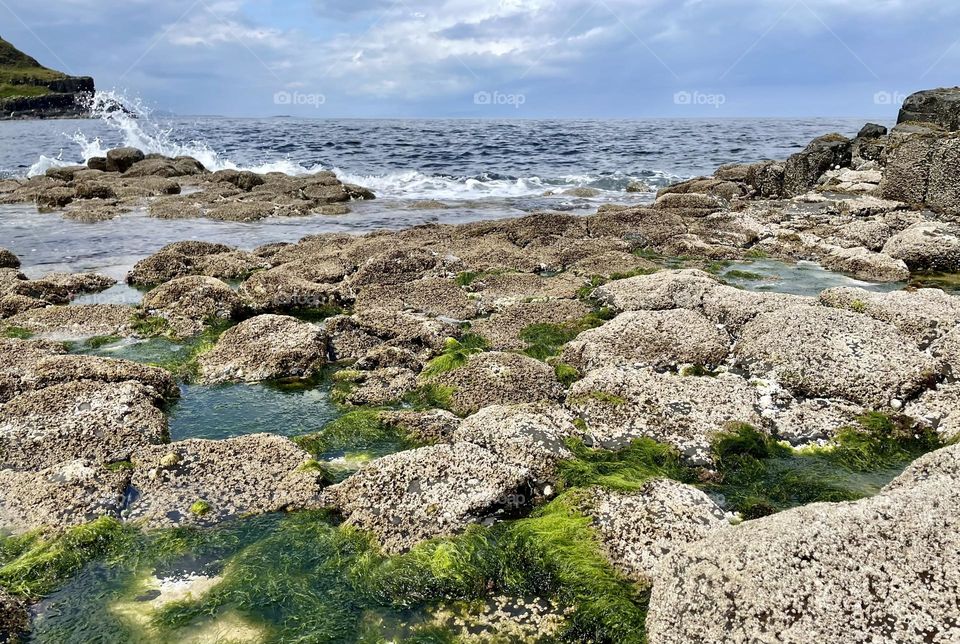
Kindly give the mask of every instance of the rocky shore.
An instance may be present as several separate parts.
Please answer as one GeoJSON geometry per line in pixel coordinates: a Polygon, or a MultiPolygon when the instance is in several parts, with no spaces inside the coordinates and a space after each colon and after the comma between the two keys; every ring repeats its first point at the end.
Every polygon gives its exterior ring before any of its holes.
{"type": "MultiPolygon", "coordinates": [[[[366,535],[377,554],[399,566],[434,556],[422,575],[440,575],[439,548],[447,566],[467,566],[482,540],[488,557],[522,555],[543,568],[564,608],[547,621],[568,624],[567,636],[600,641],[952,642],[960,638],[957,599],[960,594],[960,447],[960,296],[911,282],[927,272],[960,273],[960,89],[922,92],[907,99],[894,130],[867,124],[854,139],[826,134],[786,160],[723,166],[713,174],[667,187],[646,207],[605,206],[589,217],[542,211],[517,219],[456,225],[437,224],[360,236],[327,234],[245,250],[209,242],[179,241],[136,263],[126,281],[145,291],[140,306],[70,303],[77,295],[109,289],[115,281],[94,273],[27,279],[14,252],[0,248],[0,501],[0,530],[52,535],[100,520],[137,531],[218,524],[278,512],[323,511],[336,518],[337,530],[366,535]],[[259,433],[220,440],[170,440],[167,414],[184,381],[205,385],[295,381],[305,385],[325,378],[346,415],[318,434],[296,438],[259,433]],[[717,265],[760,258],[810,262],[897,290],[838,287],[810,296],[742,290],[717,277],[717,265]],[[71,352],[74,343],[103,338],[174,338],[192,347],[189,358],[167,368],[71,352]],[[404,448],[345,469],[350,452],[380,436],[394,436],[404,448]]],[[[27,203],[81,221],[101,221],[144,206],[153,217],[251,221],[266,217],[335,216],[374,194],[326,172],[307,176],[207,170],[193,158],[164,158],[128,148],[32,179],[0,181],[0,203],[27,203]]],[[[10,561],[0,547],[0,633],[23,631],[25,604],[40,597],[5,585],[10,561]]],[[[516,588],[491,572],[467,600],[516,588]]],[[[462,596],[446,587],[435,599],[462,596]]]]}

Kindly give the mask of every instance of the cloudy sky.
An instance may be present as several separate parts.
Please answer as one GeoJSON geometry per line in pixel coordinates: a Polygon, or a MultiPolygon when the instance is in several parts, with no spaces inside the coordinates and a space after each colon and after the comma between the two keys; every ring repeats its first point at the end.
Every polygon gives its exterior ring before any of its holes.
{"type": "Polygon", "coordinates": [[[416,117],[870,116],[891,119],[904,95],[922,88],[958,84],[960,49],[960,4],[953,0],[485,0],[43,0],[0,0],[0,35],[50,67],[95,77],[101,89],[120,88],[156,108],[183,114],[416,117]]]}

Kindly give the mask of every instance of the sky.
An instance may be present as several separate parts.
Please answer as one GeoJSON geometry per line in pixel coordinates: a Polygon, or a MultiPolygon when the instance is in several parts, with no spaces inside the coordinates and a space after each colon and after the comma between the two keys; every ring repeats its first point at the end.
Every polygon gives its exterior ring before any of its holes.
{"type": "Polygon", "coordinates": [[[920,89],[960,84],[960,15],[957,0],[432,0],[17,0],[0,0],[0,35],[50,67],[95,78],[99,89],[117,89],[155,109],[187,115],[341,117],[593,118],[698,117],[870,117],[891,121],[905,96],[920,89]]]}

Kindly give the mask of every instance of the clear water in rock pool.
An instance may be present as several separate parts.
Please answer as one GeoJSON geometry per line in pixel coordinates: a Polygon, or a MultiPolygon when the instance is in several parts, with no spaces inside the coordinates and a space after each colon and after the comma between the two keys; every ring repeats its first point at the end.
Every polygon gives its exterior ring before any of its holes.
{"type": "Polygon", "coordinates": [[[171,440],[180,440],[193,438],[220,439],[241,435],[264,432],[288,436],[298,436],[318,431],[341,414],[330,399],[329,386],[321,384],[313,388],[303,388],[288,384],[272,383],[253,384],[187,385],[181,386],[181,399],[170,408],[169,421],[171,440]]]}
{"type": "Polygon", "coordinates": [[[273,515],[233,521],[215,528],[202,530],[167,530],[132,537],[134,541],[108,564],[93,564],[34,609],[32,642],[227,642],[310,641],[322,642],[377,641],[414,634],[420,626],[431,622],[431,609],[426,604],[407,609],[382,600],[358,582],[356,569],[362,556],[376,557],[365,538],[352,532],[340,530],[320,512],[286,516],[273,515]]]}
{"type": "Polygon", "coordinates": [[[793,263],[769,259],[758,259],[746,261],[724,262],[717,268],[716,273],[719,277],[730,284],[747,290],[763,292],[773,292],[807,296],[815,296],[825,289],[837,287],[857,287],[879,292],[887,292],[902,289],[906,283],[874,283],[856,279],[847,275],[830,271],[813,262],[802,261],[793,263]]]}
{"type": "MultiPolygon", "coordinates": [[[[181,398],[172,404],[168,411],[171,440],[200,439],[219,439],[264,432],[288,436],[298,436],[318,431],[344,413],[330,400],[330,382],[327,377],[314,380],[247,384],[227,384],[215,385],[181,384],[181,398]]],[[[74,350],[81,353],[125,359],[147,364],[170,365],[180,364],[189,359],[195,342],[174,342],[159,338],[145,340],[121,340],[95,347],[80,345],[74,350]]]]}

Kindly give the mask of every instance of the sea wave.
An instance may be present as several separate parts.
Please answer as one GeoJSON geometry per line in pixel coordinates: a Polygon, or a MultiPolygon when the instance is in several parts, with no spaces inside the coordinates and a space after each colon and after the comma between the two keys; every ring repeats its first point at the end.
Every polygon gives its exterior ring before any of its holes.
{"type": "MultiPolygon", "coordinates": [[[[97,118],[120,136],[123,146],[134,147],[148,154],[160,154],[171,157],[189,156],[198,160],[211,170],[235,169],[248,170],[260,173],[279,172],[296,175],[317,172],[324,169],[318,166],[306,167],[288,159],[272,160],[264,163],[244,166],[229,159],[202,140],[180,141],[172,128],[164,126],[152,118],[151,110],[138,99],[131,99],[121,92],[112,91],[97,91],[90,100],[89,108],[93,118],[97,118]]],[[[89,138],[85,133],[79,131],[70,136],[77,147],[77,157],[65,158],[63,152],[56,157],[41,156],[29,169],[28,176],[43,175],[49,168],[86,163],[91,158],[105,156],[108,149],[115,146],[105,145],[100,137],[89,138]]]]}
{"type": "MultiPolygon", "coordinates": [[[[576,188],[589,188],[599,191],[600,198],[623,193],[631,183],[638,181],[649,185],[652,190],[676,180],[677,176],[664,172],[648,171],[639,176],[617,173],[598,175],[573,175],[556,177],[514,176],[491,172],[468,176],[456,176],[445,174],[428,174],[414,169],[389,171],[377,174],[362,174],[343,168],[326,168],[319,164],[307,165],[288,158],[269,159],[256,163],[240,163],[228,158],[204,140],[186,140],[170,126],[162,124],[139,99],[131,99],[119,91],[97,91],[90,101],[90,113],[115,133],[123,146],[135,147],[148,154],[154,153],[172,157],[187,156],[195,158],[212,171],[227,169],[249,170],[257,173],[280,172],[292,175],[301,175],[331,169],[344,181],[359,184],[369,188],[382,197],[408,199],[466,200],[527,197],[553,193],[559,195],[576,188]]],[[[28,176],[42,175],[50,168],[86,163],[91,158],[104,156],[111,146],[100,139],[78,131],[68,137],[75,145],[75,154],[61,153],[55,157],[42,155],[29,169],[28,176]]]]}

